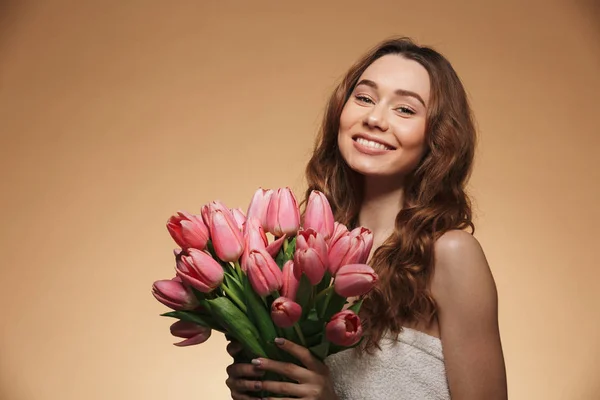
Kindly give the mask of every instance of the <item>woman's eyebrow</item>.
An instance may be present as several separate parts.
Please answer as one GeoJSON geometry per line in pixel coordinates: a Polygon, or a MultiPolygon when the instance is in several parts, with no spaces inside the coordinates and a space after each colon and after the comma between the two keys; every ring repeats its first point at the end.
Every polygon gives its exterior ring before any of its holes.
{"type": "MultiPolygon", "coordinates": [[[[403,89],[397,89],[394,93],[400,96],[411,97],[415,98],[416,99],[425,107],[426,107],[425,103],[421,96],[415,92],[403,89]]],[[[363,79],[356,85],[357,87],[360,85],[365,85],[370,87],[374,89],[378,89],[378,88],[377,84],[373,81],[367,79],[363,79]]]]}

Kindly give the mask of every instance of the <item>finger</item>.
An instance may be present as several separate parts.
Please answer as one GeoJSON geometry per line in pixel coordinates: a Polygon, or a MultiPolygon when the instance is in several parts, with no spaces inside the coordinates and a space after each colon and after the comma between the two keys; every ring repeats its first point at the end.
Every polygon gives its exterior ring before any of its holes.
{"type": "Polygon", "coordinates": [[[262,386],[262,381],[255,381],[243,379],[237,379],[230,377],[224,382],[229,388],[233,393],[233,391],[241,393],[248,392],[255,392],[261,390],[262,386]]]}
{"type": "MultiPolygon", "coordinates": [[[[248,395],[233,391],[232,390],[231,395],[232,400],[258,400],[258,398],[257,397],[253,397],[248,395]]],[[[281,400],[283,399],[278,399],[281,400]]]]}
{"type": "Polygon", "coordinates": [[[255,377],[259,377],[263,376],[265,372],[259,369],[255,366],[251,364],[245,363],[239,364],[236,363],[229,365],[226,369],[227,374],[231,377],[234,378],[255,377]]]}
{"type": "Polygon", "coordinates": [[[229,355],[233,357],[234,356],[242,350],[243,348],[241,344],[237,342],[230,342],[227,346],[226,348],[229,355]]]}
{"type": "Polygon", "coordinates": [[[278,347],[292,355],[297,359],[308,369],[312,371],[321,371],[323,367],[322,363],[312,355],[308,349],[293,342],[282,338],[276,338],[275,343],[278,347]]]}
{"type": "MultiPolygon", "coordinates": [[[[293,396],[297,398],[304,398],[308,396],[306,392],[300,384],[287,382],[267,381],[263,381],[262,386],[263,390],[274,393],[285,395],[293,396]]],[[[278,400],[282,400],[279,397],[278,400]]]]}
{"type": "Polygon", "coordinates": [[[263,358],[252,359],[252,364],[258,368],[259,370],[272,371],[298,382],[303,382],[308,379],[312,373],[305,368],[291,363],[277,361],[269,359],[263,358]]]}

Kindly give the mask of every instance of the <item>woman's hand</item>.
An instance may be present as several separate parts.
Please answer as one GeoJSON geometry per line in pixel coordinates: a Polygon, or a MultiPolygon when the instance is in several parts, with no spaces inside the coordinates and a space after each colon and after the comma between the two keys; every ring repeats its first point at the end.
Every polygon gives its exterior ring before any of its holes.
{"type": "MultiPolygon", "coordinates": [[[[274,340],[278,347],[292,355],[302,363],[304,367],[299,366],[291,363],[281,362],[263,358],[253,359],[252,363],[258,370],[267,371],[271,371],[286,377],[296,382],[286,382],[266,381],[253,383],[255,389],[263,390],[274,393],[291,396],[301,399],[308,400],[339,400],[334,391],[327,366],[312,355],[309,350],[288,340],[278,338],[274,340]]],[[[292,400],[290,399],[278,399],[281,400],[292,400]]],[[[273,397],[268,400],[275,400],[273,397]]]]}
{"type": "MultiPolygon", "coordinates": [[[[226,384],[231,392],[231,398],[234,400],[250,400],[257,399],[246,392],[260,391],[261,383],[259,380],[254,380],[251,378],[261,378],[265,373],[253,365],[248,363],[237,363],[235,362],[227,367],[228,379],[227,377],[226,384]]],[[[240,353],[242,347],[238,342],[232,341],[227,345],[227,352],[233,357],[240,353]]]]}

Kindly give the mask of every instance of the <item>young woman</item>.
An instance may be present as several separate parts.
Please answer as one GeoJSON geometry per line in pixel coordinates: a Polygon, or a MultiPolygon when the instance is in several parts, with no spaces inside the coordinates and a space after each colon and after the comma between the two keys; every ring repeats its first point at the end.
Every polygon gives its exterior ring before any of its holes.
{"type": "MultiPolygon", "coordinates": [[[[294,398],[328,400],[420,399],[489,400],[507,398],[506,375],[498,324],[496,286],[482,249],[474,237],[470,203],[465,188],[473,162],[476,134],[465,90],[450,63],[435,50],[419,46],[405,38],[383,41],[351,67],[330,98],[314,153],[307,167],[308,195],[314,189],[324,192],[330,201],[336,219],[350,227],[363,226],[373,231],[374,243],[369,263],[379,274],[378,286],[365,298],[360,314],[366,335],[362,346],[333,355],[324,364],[313,358],[307,349],[285,340],[279,346],[298,358],[305,367],[263,359],[253,360],[253,364],[231,364],[227,382],[234,400],[250,400],[253,392],[262,389],[294,398]],[[259,381],[264,371],[273,371],[291,378],[295,383],[259,381]]],[[[234,355],[239,347],[233,342],[227,348],[234,355]]]]}

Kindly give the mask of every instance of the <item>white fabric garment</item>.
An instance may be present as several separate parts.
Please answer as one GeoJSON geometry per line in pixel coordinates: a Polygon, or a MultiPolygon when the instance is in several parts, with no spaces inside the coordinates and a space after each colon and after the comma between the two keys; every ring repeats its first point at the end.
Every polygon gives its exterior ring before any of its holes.
{"type": "Polygon", "coordinates": [[[397,339],[384,338],[380,344],[382,350],[377,350],[373,355],[365,354],[360,358],[352,348],[330,356],[325,361],[330,370],[336,392],[341,400],[446,400],[450,399],[442,349],[442,345],[440,339],[410,328],[404,328],[397,339]]]}

